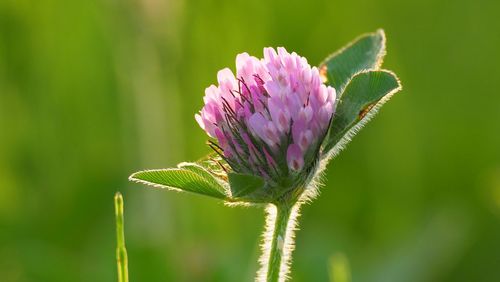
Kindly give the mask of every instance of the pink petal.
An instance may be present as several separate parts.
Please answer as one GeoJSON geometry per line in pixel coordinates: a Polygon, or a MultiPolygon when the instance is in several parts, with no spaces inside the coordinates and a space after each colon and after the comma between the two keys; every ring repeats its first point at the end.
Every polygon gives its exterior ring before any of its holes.
{"type": "Polygon", "coordinates": [[[300,119],[296,119],[298,120],[295,120],[292,126],[292,137],[294,142],[297,143],[298,143],[301,137],[302,133],[306,130],[307,130],[307,126],[304,120],[300,119]]]}
{"type": "Polygon", "coordinates": [[[303,152],[306,152],[309,148],[309,147],[312,143],[313,139],[313,135],[312,131],[308,129],[302,132],[299,137],[299,140],[296,141],[300,147],[303,152]]]}
{"type": "Polygon", "coordinates": [[[272,119],[278,130],[281,134],[285,133],[289,130],[290,124],[290,116],[284,104],[280,99],[276,97],[273,97],[268,100],[268,108],[272,119]]]}
{"type": "Polygon", "coordinates": [[[199,125],[204,131],[205,129],[205,125],[203,120],[200,114],[195,114],[195,119],[199,125]]]}
{"type": "Polygon", "coordinates": [[[268,122],[261,113],[254,113],[249,117],[248,121],[248,125],[250,129],[253,134],[261,139],[266,139],[265,135],[264,130],[267,123],[268,122]]]}
{"type": "Polygon", "coordinates": [[[218,141],[218,144],[223,148],[229,147],[228,146],[228,141],[226,137],[223,133],[221,129],[217,128],[214,131],[216,137],[218,141]]]}
{"type": "Polygon", "coordinates": [[[298,171],[302,168],[304,164],[303,155],[301,150],[299,146],[295,144],[290,144],[287,150],[287,162],[288,166],[291,170],[298,171]]]}

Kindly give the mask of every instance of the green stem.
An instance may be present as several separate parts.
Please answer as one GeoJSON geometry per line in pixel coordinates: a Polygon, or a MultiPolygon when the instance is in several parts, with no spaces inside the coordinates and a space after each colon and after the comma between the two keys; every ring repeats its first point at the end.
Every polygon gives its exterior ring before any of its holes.
{"type": "MultiPolygon", "coordinates": [[[[289,226],[295,224],[295,219],[293,213],[293,205],[281,204],[276,204],[276,208],[274,224],[274,229],[272,232],[272,238],[267,267],[266,281],[269,282],[284,281],[288,266],[288,261],[290,257],[290,253],[293,248],[293,242],[289,242],[293,239],[293,226],[289,226]]],[[[268,216],[273,216],[273,214],[269,212],[268,216]]]]}
{"type": "Polygon", "coordinates": [[[118,282],[128,282],[128,263],[127,252],[125,246],[124,230],[123,209],[123,198],[120,192],[117,192],[114,197],[115,209],[116,220],[117,242],[116,257],[117,261],[118,273],[118,282]]]}

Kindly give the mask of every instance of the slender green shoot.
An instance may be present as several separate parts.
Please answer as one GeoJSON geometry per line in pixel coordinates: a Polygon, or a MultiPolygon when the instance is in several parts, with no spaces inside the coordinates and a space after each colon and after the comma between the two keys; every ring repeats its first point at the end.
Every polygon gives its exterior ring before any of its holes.
{"type": "Polygon", "coordinates": [[[116,220],[117,242],[116,257],[117,261],[118,277],[118,282],[129,282],[128,275],[128,263],[127,252],[125,247],[124,228],[123,212],[124,208],[123,198],[120,192],[117,192],[114,197],[115,209],[116,220]]]}

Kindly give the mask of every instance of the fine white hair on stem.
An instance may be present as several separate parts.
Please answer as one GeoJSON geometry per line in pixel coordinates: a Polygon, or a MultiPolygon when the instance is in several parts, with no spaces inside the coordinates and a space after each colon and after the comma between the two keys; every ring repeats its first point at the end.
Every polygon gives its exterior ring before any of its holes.
{"type": "Polygon", "coordinates": [[[325,162],[320,162],[317,167],[317,169],[315,173],[311,178],[311,179],[306,188],[303,192],[298,201],[298,204],[301,205],[305,203],[309,203],[313,200],[319,195],[320,191],[320,186],[322,186],[322,180],[324,176],[324,172],[326,168],[327,163],[325,162]]]}
{"type": "Polygon", "coordinates": [[[265,229],[262,236],[261,251],[261,255],[259,259],[259,262],[261,266],[257,273],[256,282],[266,282],[267,278],[267,274],[269,266],[269,261],[275,224],[276,223],[277,209],[275,205],[269,204],[265,210],[266,215],[265,218],[265,229]]]}
{"type": "Polygon", "coordinates": [[[288,280],[290,271],[291,261],[291,255],[295,247],[295,231],[298,230],[297,223],[297,219],[300,214],[299,213],[300,208],[301,204],[297,202],[292,208],[290,216],[287,225],[285,237],[283,240],[283,251],[281,264],[280,269],[279,282],[288,280]]]}
{"type": "MultiPolygon", "coordinates": [[[[277,244],[283,246],[278,248],[282,250],[281,257],[281,262],[279,270],[279,281],[285,281],[289,278],[291,261],[291,255],[295,247],[295,233],[298,229],[298,224],[297,220],[300,214],[300,209],[302,205],[311,201],[319,194],[319,189],[326,165],[326,163],[320,163],[315,173],[310,179],[308,185],[296,203],[291,208],[286,225],[286,230],[283,238],[278,237],[275,239],[282,241],[277,244]]],[[[266,205],[265,211],[266,215],[265,224],[265,228],[262,236],[261,251],[261,255],[259,259],[260,267],[256,279],[257,282],[266,282],[269,270],[271,251],[275,231],[277,222],[278,210],[277,206],[273,204],[266,205]]]]}
{"type": "MultiPolygon", "coordinates": [[[[291,209],[288,220],[286,224],[286,230],[283,238],[277,237],[279,247],[277,248],[281,250],[281,262],[279,270],[279,281],[282,282],[286,281],[289,277],[291,260],[291,254],[295,248],[295,231],[298,230],[297,225],[297,219],[300,214],[299,213],[300,207],[303,202],[297,202],[291,209]]],[[[259,260],[261,267],[257,273],[256,282],[266,282],[269,269],[271,251],[278,213],[276,205],[270,204],[266,208],[266,219],[265,230],[262,236],[261,251],[262,254],[259,260]]]]}

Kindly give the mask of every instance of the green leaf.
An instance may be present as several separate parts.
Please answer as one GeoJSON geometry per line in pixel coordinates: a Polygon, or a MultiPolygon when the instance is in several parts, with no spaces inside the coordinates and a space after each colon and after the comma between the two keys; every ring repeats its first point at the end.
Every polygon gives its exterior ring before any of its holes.
{"type": "Polygon", "coordinates": [[[265,182],[261,177],[246,174],[236,173],[228,173],[228,177],[231,191],[233,197],[242,197],[251,193],[260,188],[264,187],[265,182]]]}
{"type": "Polygon", "coordinates": [[[216,179],[212,173],[211,173],[206,169],[202,166],[196,163],[192,163],[184,162],[177,165],[179,169],[180,168],[192,171],[193,172],[204,178],[204,180],[216,187],[221,186],[223,192],[225,190],[221,184],[220,180],[216,179]]]}
{"type": "Polygon", "coordinates": [[[347,84],[353,75],[363,71],[379,69],[382,63],[383,57],[385,54],[385,36],[384,31],[381,29],[376,32],[363,35],[359,37],[345,47],[331,55],[320,64],[320,71],[322,75],[326,75],[326,84],[330,85],[335,88],[338,94],[342,93],[344,88],[347,84]]]}
{"type": "Polygon", "coordinates": [[[210,175],[206,175],[204,172],[193,166],[189,165],[188,168],[182,168],[162,169],[141,171],[133,174],[129,177],[129,180],[136,182],[161,188],[165,188],[177,191],[185,191],[204,195],[225,200],[227,197],[223,186],[219,183],[210,175]]]}
{"type": "Polygon", "coordinates": [[[398,79],[392,72],[383,70],[379,71],[371,71],[358,74],[350,81],[336,107],[336,110],[330,126],[329,133],[324,143],[323,155],[328,158],[337,154],[350,140],[355,134],[378,110],[392,95],[401,89],[401,86],[398,79]]]}

